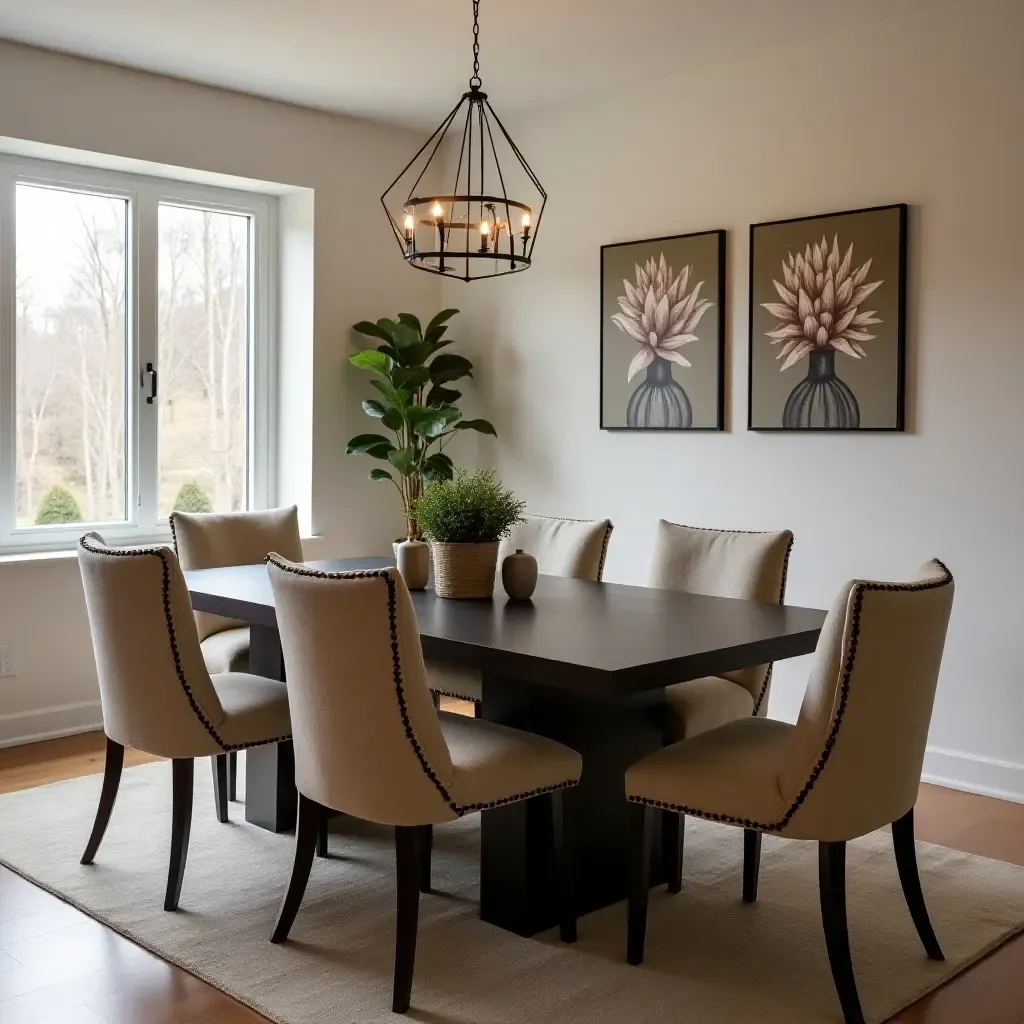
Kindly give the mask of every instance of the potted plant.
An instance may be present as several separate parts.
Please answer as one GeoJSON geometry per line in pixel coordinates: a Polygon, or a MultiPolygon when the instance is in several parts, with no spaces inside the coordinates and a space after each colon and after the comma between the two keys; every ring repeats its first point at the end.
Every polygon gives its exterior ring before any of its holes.
{"type": "Polygon", "coordinates": [[[457,403],[462,393],[447,386],[454,381],[472,376],[472,363],[462,356],[440,351],[453,343],[444,337],[448,321],[460,311],[447,308],[434,316],[424,329],[416,315],[400,313],[397,320],[383,318],[374,323],[365,320],[354,325],[352,330],[380,341],[376,348],[361,351],[349,357],[352,365],[373,375],[370,382],[381,397],[362,401],[365,414],[379,420],[392,437],[366,432],[350,439],[346,451],[350,454],[364,454],[387,463],[389,468],[375,467],[369,473],[370,480],[390,482],[398,489],[408,540],[422,540],[422,530],[411,508],[429,482],[451,480],[454,466],[444,449],[455,433],[466,429],[497,436],[493,425],[485,419],[463,419],[457,403]]]}
{"type": "Polygon", "coordinates": [[[499,543],[522,518],[525,502],[517,500],[513,493],[496,481],[492,470],[481,470],[471,474],[459,469],[452,477],[433,481],[412,505],[411,512],[430,543],[434,566],[434,585],[437,596],[453,598],[487,598],[493,593],[499,543]]]}

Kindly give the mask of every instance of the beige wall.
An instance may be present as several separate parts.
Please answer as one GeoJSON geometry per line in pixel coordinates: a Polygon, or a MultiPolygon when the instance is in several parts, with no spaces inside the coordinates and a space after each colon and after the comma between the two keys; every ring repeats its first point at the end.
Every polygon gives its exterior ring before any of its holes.
{"type": "MultiPolygon", "coordinates": [[[[283,352],[283,379],[288,387],[302,387],[312,367],[312,526],[323,538],[315,553],[364,553],[383,550],[399,524],[386,488],[369,485],[363,461],[344,456],[345,439],[363,426],[357,398],[365,386],[343,362],[353,343],[347,328],[358,319],[392,314],[400,308],[429,315],[437,309],[437,279],[410,271],[400,261],[378,201],[379,193],[420,143],[412,133],[0,42],[0,136],[15,138],[314,189],[313,354],[283,352]]],[[[0,743],[97,722],[97,692],[76,562],[61,560],[0,563],[0,643],[15,647],[19,676],[0,680],[0,743]]],[[[292,495],[303,486],[285,464],[281,477],[292,495]]],[[[309,332],[298,312],[285,331],[309,332]]],[[[292,261],[290,271],[301,278],[303,270],[292,261]]]]}
{"type": "MultiPolygon", "coordinates": [[[[1024,257],[1024,6],[1016,0],[974,0],[829,40],[816,53],[798,49],[687,76],[680,75],[512,123],[511,130],[551,196],[531,271],[503,282],[446,287],[445,301],[462,300],[477,330],[482,380],[501,439],[493,451],[500,472],[538,512],[583,517],[611,516],[616,525],[605,576],[618,581],[645,582],[655,520],[748,529],[792,527],[796,534],[788,598],[795,603],[826,606],[844,578],[898,576],[933,554],[949,561],[958,586],[932,734],[928,770],[961,786],[1010,792],[1024,801],[1024,539],[1024,332],[1020,313],[1024,257]],[[896,202],[910,203],[908,429],[905,435],[799,436],[746,433],[748,224],[757,222],[896,202]],[[682,435],[599,432],[599,246],[604,243],[717,228],[728,228],[727,433],[682,435]]],[[[771,709],[778,718],[795,716],[808,666],[791,662],[778,670],[771,709]]]]}

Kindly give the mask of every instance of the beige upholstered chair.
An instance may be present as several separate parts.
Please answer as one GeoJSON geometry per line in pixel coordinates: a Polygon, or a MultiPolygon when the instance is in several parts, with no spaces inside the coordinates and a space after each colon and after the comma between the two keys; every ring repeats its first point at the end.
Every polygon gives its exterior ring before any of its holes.
{"type": "MultiPolygon", "coordinates": [[[[104,728],[107,739],[105,772],[99,808],[82,863],[92,863],[107,827],[119,785],[125,745],[172,761],[173,797],[170,863],[164,909],[177,909],[187,855],[192,809],[194,759],[289,739],[291,730],[286,689],[282,682],[235,672],[211,675],[205,665],[184,579],[174,553],[169,548],[111,548],[94,532],[81,538],[78,552],[100,686],[104,728]]],[[[215,784],[225,785],[214,773],[215,784]]]]}
{"type": "MultiPolygon", "coordinates": [[[[419,891],[428,891],[431,827],[475,811],[532,798],[550,804],[557,847],[562,833],[561,791],[578,783],[582,760],[575,751],[542,737],[471,718],[436,711],[431,702],[415,613],[405,584],[395,569],[330,574],[300,566],[273,555],[268,558],[292,706],[299,812],[293,873],[271,941],[286,941],[304,894],[321,825],[330,812],[341,812],[394,827],[398,874],[398,913],[393,1010],[404,1013],[409,1007],[414,963],[419,891]]],[[[571,858],[557,850],[561,877],[561,935],[566,942],[575,940],[575,914],[572,907],[571,858]]]]}
{"type": "Polygon", "coordinates": [[[952,575],[941,562],[931,560],[908,584],[852,580],[839,592],[822,629],[809,682],[796,726],[749,716],[653,753],[630,768],[625,779],[632,820],[635,865],[630,887],[628,961],[635,964],[642,961],[647,907],[647,877],[652,815],[659,807],[745,829],[743,896],[749,903],[756,899],[761,833],[818,841],[821,908],[829,960],[847,1024],[863,1021],[851,960],[845,909],[845,843],[891,823],[897,866],[910,912],[929,958],[943,959],[928,917],[917,871],[913,831],[913,816],[954,587],[952,575]]]}
{"type": "MultiPolygon", "coordinates": [[[[520,548],[537,558],[539,573],[601,582],[606,554],[613,526],[609,520],[587,521],[528,515],[499,546],[498,567],[506,555],[520,548]]],[[[460,666],[428,660],[427,666],[431,690],[437,695],[450,696],[473,702],[479,718],[482,693],[482,680],[479,672],[460,666]]]]}
{"type": "MultiPolygon", "coordinates": [[[[784,599],[788,564],[793,542],[791,531],[769,532],[725,531],[679,525],[662,520],[658,524],[649,585],[661,589],[781,604],[784,599]]],[[[719,677],[704,677],[667,687],[666,741],[674,743],[734,720],[766,714],[772,666],[766,665],[732,672],[719,677]]],[[[662,815],[663,855],[669,877],[669,892],[679,892],[681,887],[685,820],[668,810],[662,815]]]]}
{"type": "MultiPolygon", "coordinates": [[[[186,570],[261,563],[270,551],[276,551],[293,560],[301,561],[303,557],[296,506],[261,511],[222,513],[196,513],[172,512],[169,519],[176,553],[182,569],[186,570]]],[[[211,673],[248,672],[249,646],[249,627],[245,623],[216,615],[196,611],[195,619],[207,668],[211,673]]],[[[228,819],[228,801],[236,799],[237,755],[233,753],[215,764],[215,771],[228,775],[228,785],[219,794],[218,818],[225,823],[228,819]]]]}

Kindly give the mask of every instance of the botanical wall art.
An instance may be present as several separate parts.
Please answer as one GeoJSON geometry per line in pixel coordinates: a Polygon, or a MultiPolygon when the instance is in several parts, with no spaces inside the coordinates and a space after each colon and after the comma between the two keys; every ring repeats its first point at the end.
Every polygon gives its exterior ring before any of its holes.
{"type": "Polygon", "coordinates": [[[753,225],[750,240],[750,357],[748,425],[755,430],[902,430],[904,426],[905,299],[907,206],[897,205],[753,225]]]}
{"type": "Polygon", "coordinates": [[[720,230],[602,246],[601,253],[601,380],[600,413],[602,429],[723,429],[723,392],[725,232],[720,230]]]}

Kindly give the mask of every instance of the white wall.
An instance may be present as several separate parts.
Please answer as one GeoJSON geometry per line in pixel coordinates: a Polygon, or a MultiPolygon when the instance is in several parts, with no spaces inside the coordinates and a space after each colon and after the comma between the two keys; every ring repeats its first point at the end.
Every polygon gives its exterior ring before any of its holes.
{"type": "MultiPolygon", "coordinates": [[[[933,554],[949,562],[958,586],[931,737],[928,771],[967,788],[1005,791],[1024,801],[1024,458],[1024,337],[1021,312],[1024,250],[1024,6],[1016,0],[973,0],[830,40],[814,53],[800,48],[690,76],[684,74],[514,122],[512,132],[551,196],[531,271],[503,282],[445,286],[445,304],[462,302],[476,334],[480,376],[500,437],[493,456],[501,474],[539,512],[582,517],[610,516],[616,524],[605,575],[614,581],[645,582],[656,519],[731,528],[793,528],[796,536],[787,598],[793,603],[824,607],[849,576],[899,577],[933,554]],[[799,436],[746,432],[747,265],[749,223],[896,202],[911,203],[909,248],[908,429],[905,435],[799,436]],[[598,430],[599,246],[603,243],[716,228],[728,229],[727,434],[606,433],[598,430]]],[[[795,718],[808,666],[804,660],[778,666],[770,711],[777,717],[795,718]]]]}
{"type": "MultiPolygon", "coordinates": [[[[345,440],[363,426],[358,398],[366,384],[343,361],[354,345],[348,329],[353,322],[406,310],[429,315],[436,311],[439,294],[436,278],[410,271],[401,262],[378,201],[379,194],[421,142],[413,133],[0,42],[0,135],[15,138],[301,187],[315,191],[312,308],[313,353],[282,351],[283,383],[293,397],[304,389],[312,401],[312,529],[324,538],[312,548],[313,555],[381,552],[395,534],[399,520],[387,489],[367,482],[365,461],[344,456],[345,440]]],[[[0,679],[0,744],[98,723],[99,719],[93,664],[76,562],[72,559],[0,563],[0,643],[14,646],[20,672],[14,679],[0,679]]],[[[302,286],[302,251],[284,266],[289,288],[302,286]]],[[[282,327],[284,342],[309,330],[298,310],[282,327]]],[[[281,478],[290,495],[302,490],[285,454],[281,478]]],[[[291,445],[301,445],[303,432],[290,420],[279,426],[291,445]]],[[[308,207],[287,210],[291,226],[301,235],[308,207]]]]}

